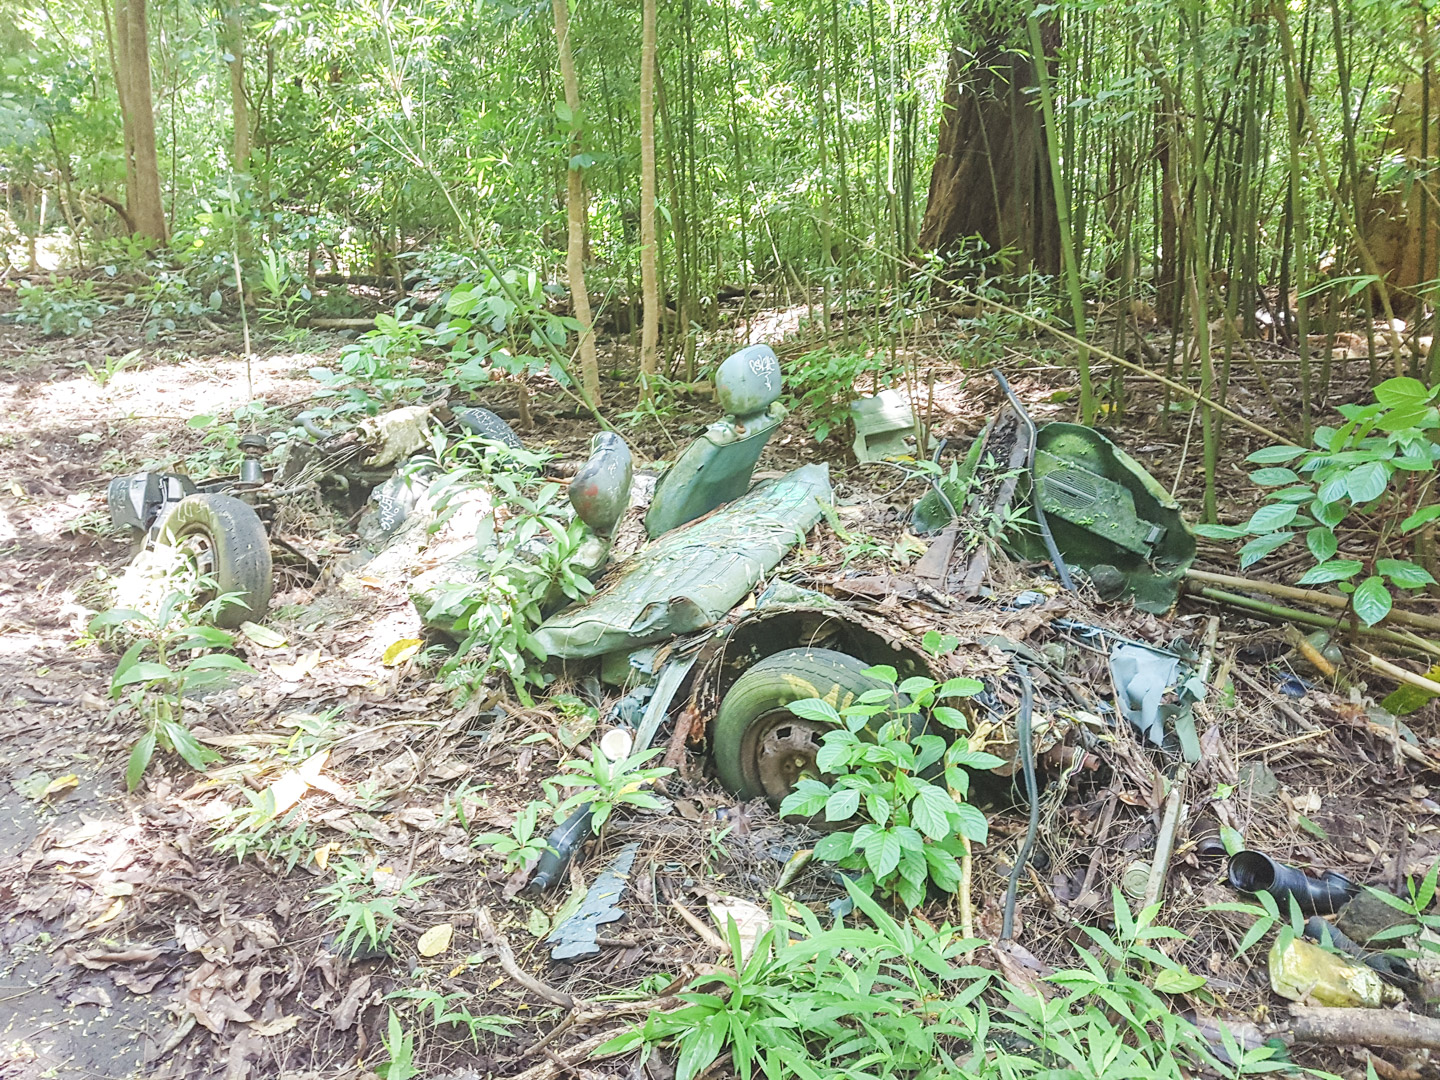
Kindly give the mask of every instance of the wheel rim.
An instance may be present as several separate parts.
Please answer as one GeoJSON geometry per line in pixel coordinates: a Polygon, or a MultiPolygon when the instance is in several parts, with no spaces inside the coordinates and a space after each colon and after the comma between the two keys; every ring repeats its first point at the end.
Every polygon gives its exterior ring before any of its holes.
{"type": "Polygon", "coordinates": [[[777,804],[791,791],[802,778],[820,776],[815,760],[823,736],[832,726],[800,718],[783,706],[760,715],[746,728],[741,745],[741,770],[748,789],[777,804]]]}
{"type": "Polygon", "coordinates": [[[197,581],[196,602],[204,603],[213,598],[214,590],[211,585],[199,585],[205,581],[214,582],[218,566],[214,539],[207,530],[196,528],[182,533],[175,538],[174,547],[185,556],[193,566],[197,581]]]}

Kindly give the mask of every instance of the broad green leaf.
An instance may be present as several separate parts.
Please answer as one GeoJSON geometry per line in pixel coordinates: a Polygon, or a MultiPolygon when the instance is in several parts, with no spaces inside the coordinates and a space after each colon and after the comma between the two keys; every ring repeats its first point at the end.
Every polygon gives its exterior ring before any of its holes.
{"type": "Polygon", "coordinates": [[[1348,507],[1338,501],[1330,502],[1317,498],[1311,505],[1310,510],[1316,520],[1322,524],[1333,528],[1341,523],[1345,518],[1349,511],[1348,507]]]}
{"type": "Polygon", "coordinates": [[[1184,993],[1198,989],[1206,984],[1206,978],[1190,972],[1186,969],[1167,969],[1160,970],[1155,979],[1154,988],[1158,993],[1177,994],[1184,993]]]}
{"type": "Polygon", "coordinates": [[[929,867],[931,880],[940,888],[947,892],[954,892],[958,886],[960,878],[959,866],[953,855],[934,844],[928,844],[925,848],[924,856],[929,867]]]}
{"type": "Polygon", "coordinates": [[[1332,529],[1324,526],[1319,526],[1308,531],[1306,535],[1307,546],[1311,553],[1318,561],[1323,562],[1334,556],[1338,550],[1338,542],[1332,529]]]}
{"type": "Polygon", "coordinates": [[[843,723],[840,715],[832,705],[818,698],[806,698],[789,703],[787,707],[793,714],[807,720],[839,726],[843,723]]]}
{"type": "Polygon", "coordinates": [[[1289,531],[1269,533],[1255,538],[1242,546],[1239,552],[1241,569],[1247,568],[1265,557],[1292,539],[1295,534],[1289,531]]]}
{"type": "Polygon", "coordinates": [[[1440,517],[1440,504],[1433,504],[1421,508],[1402,521],[1400,529],[1404,532],[1409,532],[1440,517]]]}
{"type": "Polygon", "coordinates": [[[1365,625],[1372,626],[1384,618],[1389,612],[1392,606],[1392,598],[1381,577],[1372,575],[1357,587],[1352,597],[1352,605],[1356,615],[1365,625]]]}
{"type": "Polygon", "coordinates": [[[845,788],[836,791],[828,797],[825,807],[825,819],[830,822],[843,821],[853,816],[858,808],[860,800],[860,790],[852,788],[845,788]]]}
{"type": "Polygon", "coordinates": [[[1409,589],[1421,588],[1430,584],[1435,584],[1435,580],[1431,574],[1422,567],[1412,562],[1390,559],[1378,559],[1375,566],[1377,573],[1387,578],[1398,587],[1409,589]]]}
{"type": "Polygon", "coordinates": [[[1278,467],[1270,467],[1257,470],[1250,474],[1250,480],[1258,486],[1267,487],[1274,487],[1298,482],[1300,478],[1295,472],[1288,468],[1278,467]]]}
{"type": "Polygon", "coordinates": [[[156,747],[156,736],[148,731],[138,740],[129,756],[125,773],[127,790],[133,792],[138,786],[148,766],[156,747]]]}
{"type": "Polygon", "coordinates": [[[147,661],[137,661],[129,666],[126,670],[116,675],[112,681],[113,686],[119,686],[168,680],[174,677],[174,672],[164,664],[147,661]]]}
{"type": "Polygon", "coordinates": [[[982,812],[971,803],[959,803],[957,807],[959,818],[959,833],[974,842],[979,843],[985,843],[988,835],[988,822],[982,812]]]}
{"type": "Polygon", "coordinates": [[[911,818],[914,825],[921,833],[933,840],[941,840],[951,835],[952,831],[951,819],[956,812],[956,802],[943,788],[928,784],[920,789],[910,806],[911,818]]]}
{"type": "Polygon", "coordinates": [[[892,829],[885,829],[872,836],[865,846],[865,854],[870,869],[877,878],[882,878],[894,872],[898,866],[903,849],[899,838],[892,829]]]}
{"type": "Polygon", "coordinates": [[[1246,526],[1248,532],[1259,534],[1269,533],[1287,526],[1295,519],[1298,509],[1294,504],[1276,504],[1272,503],[1261,507],[1254,512],[1246,526]]]}
{"type": "Polygon", "coordinates": [[[1198,524],[1191,527],[1196,535],[1207,538],[1221,540],[1234,540],[1248,535],[1248,530],[1245,526],[1230,525],[1198,524]]]}
{"type": "Polygon", "coordinates": [[[1345,479],[1347,492],[1354,503],[1361,504],[1372,501],[1385,492],[1389,478],[1389,472],[1384,465],[1376,460],[1362,465],[1349,472],[1345,479]]]}
{"type": "Polygon", "coordinates": [[[985,687],[982,681],[974,678],[964,677],[955,677],[947,680],[936,692],[937,698],[954,697],[971,697],[984,691],[985,687]]]}
{"type": "Polygon", "coordinates": [[[838,863],[851,853],[855,834],[843,831],[828,834],[820,839],[814,846],[814,857],[825,862],[838,863]]]}
{"type": "Polygon", "coordinates": [[[1419,380],[1409,377],[1396,377],[1385,380],[1374,388],[1375,400],[1382,405],[1391,407],[1427,401],[1430,393],[1429,389],[1419,380]]]}
{"type": "Polygon", "coordinates": [[[1264,448],[1256,451],[1247,456],[1245,460],[1250,463],[1259,464],[1280,464],[1287,463],[1306,451],[1302,447],[1289,445],[1278,445],[1264,448]]]}
{"type": "Polygon", "coordinates": [[[1347,559],[1334,559],[1320,564],[1310,569],[1298,580],[1301,585],[1321,584],[1350,579],[1362,571],[1363,565],[1359,560],[1347,559]]]}

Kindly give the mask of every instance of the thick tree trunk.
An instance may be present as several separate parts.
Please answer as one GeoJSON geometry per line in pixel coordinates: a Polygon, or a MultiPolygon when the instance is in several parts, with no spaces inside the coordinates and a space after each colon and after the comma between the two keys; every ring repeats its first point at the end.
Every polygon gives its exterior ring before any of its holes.
{"type": "Polygon", "coordinates": [[[126,199],[129,216],[137,233],[161,245],[167,241],[167,223],[161,194],[148,46],[147,0],[115,0],[115,68],[125,134],[127,186],[126,199]]]}
{"type": "MultiPolygon", "coordinates": [[[[1029,55],[1010,46],[1013,28],[992,26],[982,33],[987,42],[975,51],[952,47],[927,205],[918,240],[920,249],[948,254],[963,237],[978,236],[993,254],[1009,247],[1019,254],[1018,268],[1058,274],[1061,265],[1060,240],[1043,123],[1036,90],[1036,72],[1029,55]]],[[[1052,22],[1044,27],[1047,52],[1056,47],[1058,32],[1052,22]]]]}
{"type": "Polygon", "coordinates": [[[567,170],[567,274],[575,318],[580,324],[579,352],[582,384],[585,394],[592,406],[600,405],[600,390],[593,318],[585,281],[584,262],[586,208],[584,190],[584,172],[578,160],[582,152],[581,120],[578,82],[570,41],[567,0],[552,0],[563,87],[570,118],[569,164],[567,170]]]}
{"type": "Polygon", "coordinates": [[[650,393],[649,379],[656,373],[660,303],[657,264],[655,126],[654,91],[656,56],[656,0],[642,0],[642,44],[640,82],[641,189],[640,200],[641,263],[643,314],[640,365],[642,390],[647,398],[650,393]]]}
{"type": "Polygon", "coordinates": [[[233,125],[232,166],[235,172],[246,173],[252,148],[251,125],[245,81],[244,50],[244,29],[238,7],[233,4],[225,8],[223,24],[224,46],[228,53],[227,66],[229,70],[233,125]]]}

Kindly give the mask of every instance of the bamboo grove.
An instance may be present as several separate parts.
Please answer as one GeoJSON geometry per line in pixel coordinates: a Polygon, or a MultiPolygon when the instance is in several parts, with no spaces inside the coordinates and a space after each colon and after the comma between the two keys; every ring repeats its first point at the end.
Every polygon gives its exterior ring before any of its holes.
{"type": "MultiPolygon", "coordinates": [[[[121,0],[113,7],[68,0],[4,0],[0,155],[13,274],[32,272],[38,244],[64,245],[72,263],[179,267],[198,288],[279,267],[307,281],[438,277],[475,254],[562,283],[582,264],[596,321],[626,330],[637,324],[652,189],[656,291],[663,296],[662,370],[696,372],[696,346],[724,298],[759,287],[773,303],[902,319],[986,281],[1013,295],[1053,297],[1045,318],[1106,354],[1139,357],[1222,404],[1236,364],[1271,385],[1243,342],[1264,335],[1287,345],[1359,333],[1375,380],[1402,368],[1424,375],[1440,261],[1435,175],[1434,5],[1426,0],[1180,0],[936,3],[931,0],[675,0],[627,6],[604,0],[519,4],[489,0],[284,0],[274,3],[121,0]],[[161,222],[138,220],[133,128],[154,141],[161,222]],[[979,154],[982,179],[946,186],[935,164],[939,155],[979,154]],[[645,154],[642,56],[653,9],[652,154],[645,154]],[[136,18],[149,51],[148,111],[138,90],[136,18]],[[1137,339],[1153,323],[1172,331],[1165,358],[1137,339]],[[977,241],[962,227],[979,213],[996,219],[977,241]],[[577,237],[567,251],[567,206],[580,199],[577,237]]],[[[1302,437],[1331,392],[1332,362],[1295,348],[1302,387],[1299,403],[1276,402],[1302,437]]],[[[1124,405],[1118,365],[1085,385],[1084,413],[1124,405]]],[[[1213,462],[1219,413],[1202,433],[1213,462]]]]}

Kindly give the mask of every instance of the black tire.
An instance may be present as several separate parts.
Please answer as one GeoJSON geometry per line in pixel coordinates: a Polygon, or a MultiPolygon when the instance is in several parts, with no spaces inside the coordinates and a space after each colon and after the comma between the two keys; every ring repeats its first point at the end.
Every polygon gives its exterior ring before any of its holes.
{"type": "Polygon", "coordinates": [[[161,524],[157,536],[158,543],[187,550],[194,554],[200,573],[214,579],[217,594],[236,593],[243,603],[223,606],[214,619],[215,625],[226,629],[238,627],[244,621],[259,621],[267,611],[273,588],[273,571],[268,536],[261,520],[250,506],[235,497],[218,494],[197,494],[186,497],[176,504],[161,524]]]}
{"type": "MultiPolygon", "coordinates": [[[[765,798],[776,808],[803,774],[814,774],[814,753],[824,732],[815,723],[797,718],[785,708],[792,702],[812,697],[823,699],[841,710],[867,691],[887,686],[884,682],[863,673],[870,665],[845,653],[823,648],[798,648],[775,653],[753,665],[734,682],[723,699],[713,728],[713,759],[720,782],[741,799],[765,798]]],[[[882,713],[866,724],[874,731],[887,719],[882,713]]]]}
{"type": "Polygon", "coordinates": [[[470,407],[455,412],[455,419],[467,432],[502,444],[512,449],[523,449],[523,443],[506,422],[492,411],[479,407],[470,407]]]}

